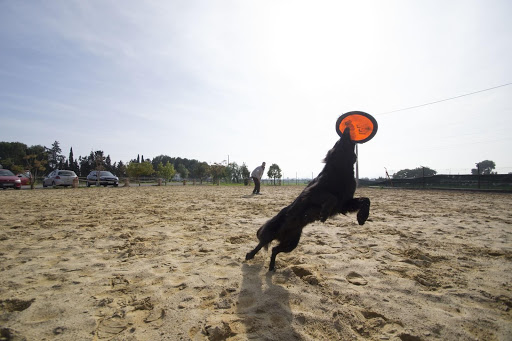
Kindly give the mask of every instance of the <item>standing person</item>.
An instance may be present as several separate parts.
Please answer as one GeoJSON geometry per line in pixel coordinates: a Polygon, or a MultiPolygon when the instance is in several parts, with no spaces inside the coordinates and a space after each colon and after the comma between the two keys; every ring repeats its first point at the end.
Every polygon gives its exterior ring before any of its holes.
{"type": "Polygon", "coordinates": [[[265,166],[266,165],[264,161],[261,166],[256,167],[252,172],[251,174],[251,178],[253,179],[255,186],[253,192],[253,194],[260,194],[260,183],[262,176],[264,172],[265,166]]]}

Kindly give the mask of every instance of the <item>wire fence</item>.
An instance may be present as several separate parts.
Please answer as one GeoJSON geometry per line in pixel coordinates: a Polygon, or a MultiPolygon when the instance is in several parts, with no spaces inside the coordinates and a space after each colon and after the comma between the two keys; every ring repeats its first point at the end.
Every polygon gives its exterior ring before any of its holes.
{"type": "Polygon", "coordinates": [[[367,186],[393,187],[398,188],[433,189],[460,189],[483,190],[508,191],[512,191],[512,174],[492,174],[488,175],[436,175],[432,176],[402,179],[392,179],[392,178],[382,181],[360,181],[360,185],[367,186]]]}
{"type": "Polygon", "coordinates": [[[271,186],[292,186],[307,185],[313,179],[262,179],[261,182],[262,185],[271,186]]]}
{"type": "MultiPolygon", "coordinates": [[[[472,171],[476,170],[476,166],[472,168],[438,168],[434,169],[438,175],[472,175],[472,171]]],[[[493,171],[493,173],[500,174],[507,174],[512,173],[512,167],[496,167],[493,171]]],[[[387,168],[387,173],[391,176],[402,169],[393,169],[387,168]]],[[[385,177],[385,170],[383,169],[383,177],[385,177]]]]}
{"type": "MultiPolygon", "coordinates": [[[[363,187],[368,187],[372,186],[383,187],[425,189],[458,189],[479,190],[512,191],[512,174],[483,174],[477,175],[461,174],[436,174],[438,175],[402,179],[390,178],[369,179],[363,178],[358,180],[358,186],[363,187]]],[[[207,178],[202,180],[193,178],[183,180],[166,182],[162,179],[153,177],[141,177],[137,179],[133,178],[120,178],[118,186],[129,186],[176,185],[227,185],[254,186],[252,179],[243,179],[238,182],[234,182],[223,179],[215,180],[211,178],[207,178]]],[[[262,186],[305,186],[310,183],[312,179],[267,179],[261,181],[262,186]]],[[[78,187],[84,187],[88,184],[85,177],[80,177],[78,187]]],[[[42,185],[42,178],[38,179],[35,185],[42,185]]]]}

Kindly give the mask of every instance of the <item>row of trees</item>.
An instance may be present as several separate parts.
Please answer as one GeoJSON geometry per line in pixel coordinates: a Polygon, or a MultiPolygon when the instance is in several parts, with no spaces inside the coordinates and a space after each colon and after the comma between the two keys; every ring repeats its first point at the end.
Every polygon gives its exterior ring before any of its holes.
{"type": "MultiPolygon", "coordinates": [[[[190,159],[160,155],[152,159],[145,159],[143,155],[131,160],[126,164],[121,161],[112,163],[111,157],[100,150],[92,152],[86,156],[75,157],[71,147],[68,156],[63,156],[59,141],[55,141],[50,148],[39,145],[29,147],[21,142],[0,142],[0,163],[3,167],[11,170],[16,173],[30,171],[34,178],[50,172],[56,169],[67,169],[72,170],[81,177],[86,177],[92,170],[105,170],[113,173],[120,177],[132,177],[138,180],[140,177],[157,175],[166,182],[179,174],[180,179],[196,178],[202,183],[205,179],[212,178],[214,182],[218,183],[222,180],[231,183],[242,183],[250,177],[250,173],[245,163],[239,166],[235,161],[228,164],[216,163],[212,165],[194,159],[190,159]]],[[[269,169],[267,175],[275,180],[281,178],[281,170],[277,164],[272,164],[269,169]]]]}
{"type": "MultiPolygon", "coordinates": [[[[144,176],[151,176],[155,175],[167,182],[178,174],[181,179],[197,179],[202,183],[205,179],[212,178],[214,183],[218,183],[222,180],[231,183],[246,183],[250,176],[249,170],[244,162],[240,167],[236,162],[227,164],[217,163],[211,165],[194,159],[190,159],[160,155],[152,159],[147,159],[139,155],[126,164],[121,161],[112,163],[111,157],[100,150],[92,152],[86,156],[75,158],[71,147],[67,158],[63,155],[59,142],[55,141],[50,148],[40,145],[29,146],[19,142],[0,142],[0,164],[5,168],[9,169],[15,173],[29,171],[33,176],[31,183],[32,187],[37,177],[57,169],[67,169],[72,170],[81,177],[86,177],[92,170],[105,170],[113,173],[120,177],[132,177],[138,179],[144,176]]],[[[403,169],[393,174],[391,178],[398,179],[423,177],[437,175],[436,171],[428,167],[418,167],[413,169],[403,169]]],[[[494,170],[496,166],[494,162],[489,159],[476,163],[476,167],[470,171],[475,175],[495,174],[494,170]]],[[[281,168],[276,164],[272,164],[266,175],[276,183],[276,179],[282,178],[281,168]]]]}

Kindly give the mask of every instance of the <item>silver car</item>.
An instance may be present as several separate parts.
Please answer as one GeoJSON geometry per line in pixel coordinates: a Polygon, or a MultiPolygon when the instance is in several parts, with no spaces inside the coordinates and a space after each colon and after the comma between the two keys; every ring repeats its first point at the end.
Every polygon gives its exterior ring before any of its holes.
{"type": "Polygon", "coordinates": [[[65,186],[65,187],[73,185],[73,182],[76,178],[78,181],[78,177],[74,171],[68,170],[55,170],[46,176],[43,180],[43,187],[51,186],[55,187],[60,186],[65,186]]]}
{"type": "Polygon", "coordinates": [[[101,171],[93,170],[95,171],[91,171],[87,177],[87,181],[86,184],[88,188],[92,185],[96,185],[97,183],[98,175],[99,173],[99,185],[107,186],[110,185],[117,187],[119,182],[119,178],[108,171],[101,171]]]}

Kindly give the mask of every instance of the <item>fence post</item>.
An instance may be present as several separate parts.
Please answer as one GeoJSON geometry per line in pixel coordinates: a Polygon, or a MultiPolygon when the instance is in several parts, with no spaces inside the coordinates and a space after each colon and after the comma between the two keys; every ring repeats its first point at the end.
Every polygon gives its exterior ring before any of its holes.
{"type": "Polygon", "coordinates": [[[356,160],[355,171],[356,169],[356,188],[360,187],[359,186],[359,169],[358,162],[359,158],[358,153],[358,145],[356,142],[355,146],[356,160]]]}
{"type": "Polygon", "coordinates": [[[425,167],[422,168],[423,182],[423,188],[425,188],[425,167]]]}
{"type": "Polygon", "coordinates": [[[478,180],[478,189],[480,189],[481,185],[480,170],[480,165],[479,163],[475,164],[477,165],[477,172],[478,176],[477,174],[478,178],[477,178],[478,180]]]}

